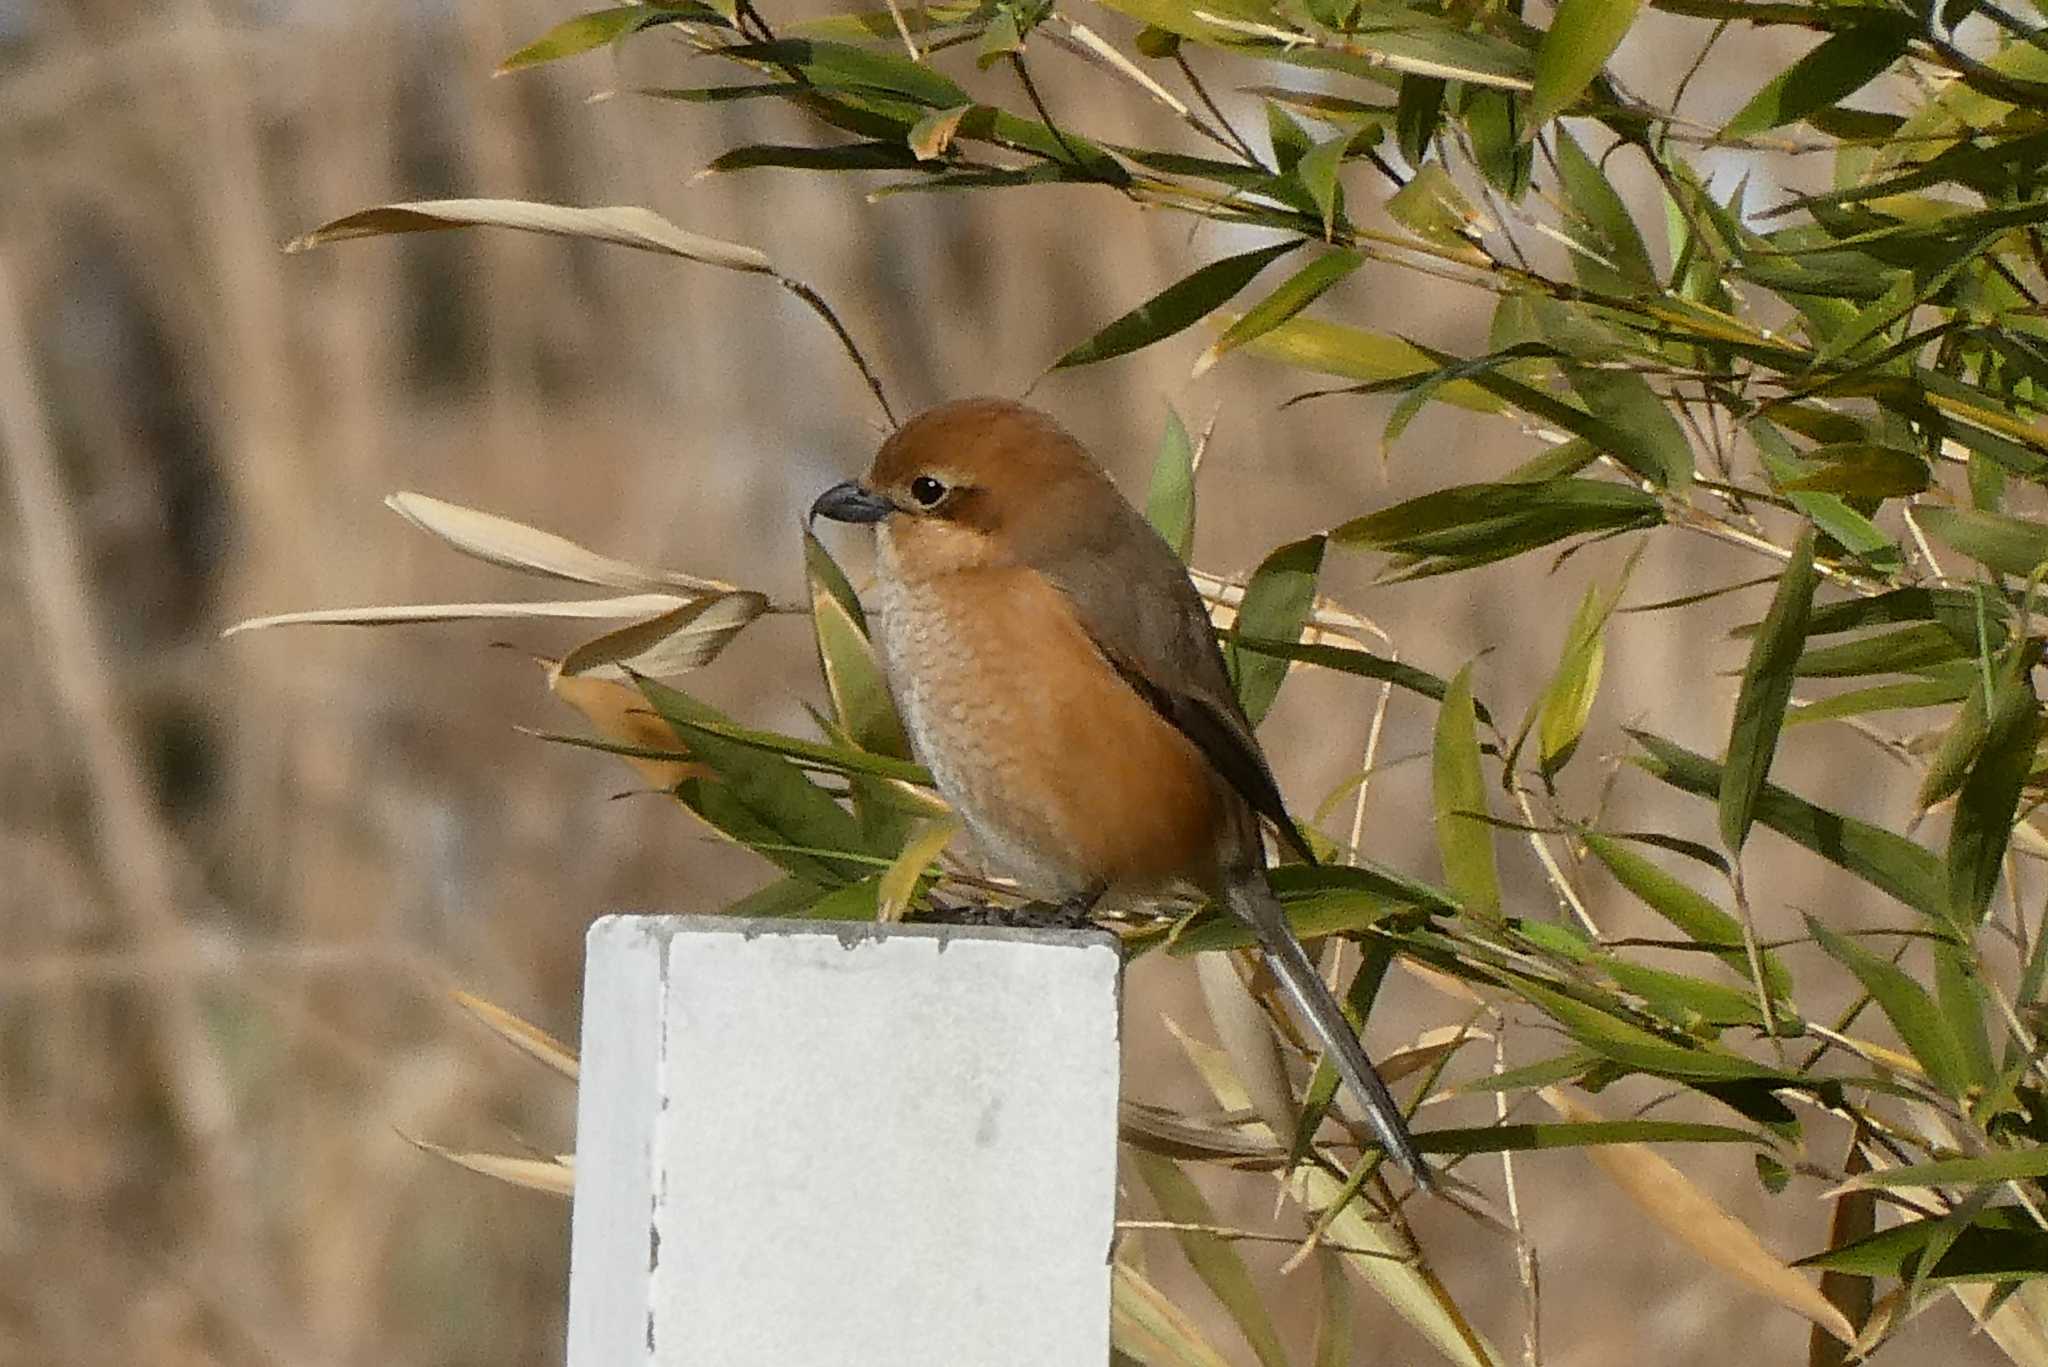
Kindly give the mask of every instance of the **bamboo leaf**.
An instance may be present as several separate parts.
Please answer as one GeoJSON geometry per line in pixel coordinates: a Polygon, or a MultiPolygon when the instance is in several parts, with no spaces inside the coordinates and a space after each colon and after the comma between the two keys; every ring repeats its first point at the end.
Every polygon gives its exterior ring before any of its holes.
{"type": "Polygon", "coordinates": [[[912,905],[921,882],[932,864],[962,828],[957,818],[934,818],[914,829],[896,858],[881,875],[876,891],[876,919],[885,922],[900,921],[912,905]]]}
{"type": "Polygon", "coordinates": [[[1119,1259],[1112,1267],[1111,1336],[1116,1349],[1148,1367],[1230,1367],[1229,1363],[1201,1334],[1192,1321],[1159,1290],[1127,1262],[1119,1259]]]}
{"type": "MultiPolygon", "coordinates": [[[[1751,1229],[1714,1201],[1669,1161],[1641,1145],[1590,1149],[1589,1156],[1647,1216],[1708,1265],[1759,1294],[1803,1316],[1845,1343],[1855,1341],[1855,1330],[1815,1286],[1769,1251],[1751,1229]]],[[[1587,1121],[1599,1119],[1593,1111],[1552,1088],[1543,1094],[1568,1120],[1587,1121]]]]}
{"type": "Polygon", "coordinates": [[[1739,110],[1723,129],[1723,136],[1743,137],[1792,122],[1842,101],[1890,67],[1904,53],[1915,28],[1904,15],[1873,11],[1868,20],[1838,32],[1772,79],[1739,110]]]}
{"type": "Polygon", "coordinates": [[[1169,405],[1166,424],[1148,488],[1146,518],[1184,562],[1192,547],[1196,516],[1194,445],[1178,413],[1169,405]]]}
{"type": "Polygon", "coordinates": [[[1212,262],[1164,289],[1144,303],[1105,326],[1091,338],[1066,352],[1052,365],[1053,370],[1089,364],[1130,353],[1188,328],[1242,290],[1263,268],[1300,245],[1298,238],[1212,262]]]}
{"type": "Polygon", "coordinates": [[[2048,1146],[2037,1146],[1979,1156],[1945,1159],[1865,1173],[1852,1178],[1838,1187],[1837,1191],[1907,1187],[1930,1187],[1980,1185],[2048,1177],[2048,1146]]]}
{"type": "MultiPolygon", "coordinates": [[[[1694,941],[1714,947],[1715,956],[1746,981],[1750,974],[1741,922],[1713,902],[1610,836],[1586,831],[1580,836],[1587,848],[1625,888],[1694,941]]],[[[1790,975],[1776,955],[1763,950],[1761,958],[1766,989],[1774,1000],[1789,999],[1793,987],[1790,975]]]]}
{"type": "Polygon", "coordinates": [[[1536,51],[1534,81],[1527,128],[1528,136],[1572,105],[1599,73],[1630,28],[1639,12],[1641,0],[1562,0],[1536,51]]]}
{"type": "Polygon", "coordinates": [[[293,240],[285,249],[295,253],[330,243],[364,237],[485,226],[610,243],[745,272],[775,274],[768,257],[753,248],[688,232],[649,210],[635,206],[577,207],[505,199],[457,199],[390,204],[367,209],[332,221],[293,240]]]}
{"type": "Polygon", "coordinates": [[[1325,253],[1285,280],[1267,297],[1230,324],[1221,336],[1196,359],[1192,374],[1198,377],[1212,367],[1222,356],[1288,321],[1364,263],[1364,254],[1347,248],[1325,253]]]}
{"type": "MultiPolygon", "coordinates": [[[[1175,1232],[1176,1241],[1199,1277],[1226,1310],[1263,1367],[1287,1367],[1289,1360],[1257,1286],[1232,1242],[1214,1234],[1184,1230],[1175,1232]]],[[[1177,1162],[1136,1148],[1126,1149],[1126,1158],[1137,1171],[1165,1218],[1180,1224],[1214,1227],[1219,1224],[1216,1213],[1177,1162]]]]}
{"type": "MultiPolygon", "coordinates": [[[[1927,849],[1897,834],[1805,801],[1785,790],[1766,783],[1753,806],[1755,820],[1865,880],[1930,918],[1947,925],[1947,892],[1942,863],[1927,849]]],[[[1723,789],[1722,767],[1649,732],[1629,731],[1647,753],[1637,759],[1639,766],[1664,782],[1700,796],[1717,796],[1723,789]]]]}
{"type": "MultiPolygon", "coordinates": [[[[1318,535],[1284,545],[1269,554],[1252,576],[1239,607],[1236,630],[1256,638],[1291,642],[1299,639],[1312,609],[1327,538],[1318,535]]],[[[1227,653],[1238,696],[1248,718],[1256,727],[1270,708],[1287,674],[1289,662],[1273,654],[1239,650],[1233,643],[1227,653]]]]}
{"type": "Polygon", "coordinates": [[[1971,1080],[1963,1046],[1931,996],[1916,980],[1892,963],[1832,929],[1810,915],[1805,918],[1809,931],[1825,951],[1852,971],[1879,1006],[1930,1080],[1952,1096],[1962,1097],[1971,1080]]]}
{"type": "Polygon", "coordinates": [[[1502,909],[1492,830],[1486,819],[1487,809],[1470,683],[1469,664],[1454,677],[1439,711],[1434,741],[1432,797],[1438,846],[1448,887],[1466,912],[1484,919],[1498,918],[1502,909]]]}
{"type": "Polygon", "coordinates": [[[499,75],[585,53],[607,45],[639,28],[683,17],[644,5],[627,5],[582,14],[558,24],[502,61],[497,69],[499,75]]]}
{"type": "Polygon", "coordinates": [[[1721,838],[1732,855],[1740,855],[1774,758],[1793,683],[1794,666],[1803,647],[1817,576],[1814,566],[1814,535],[1810,525],[1794,548],[1792,558],[1781,577],[1770,608],[1752,646],[1737,699],[1720,792],[1719,808],[1721,838]]]}
{"type": "Polygon", "coordinates": [[[1958,924],[1970,928],[1982,923],[1995,890],[2025,784],[2034,767],[2043,724],[2032,681],[2032,664],[2039,656],[2039,643],[2031,640],[2013,652],[2020,667],[2006,671],[1990,701],[1983,739],[1974,763],[1958,790],[1947,855],[1951,911],[1958,924]]]}
{"type": "Polygon", "coordinates": [[[2042,523],[1979,510],[1925,506],[1914,509],[1921,526],[1931,535],[1965,555],[1998,572],[2026,579],[2048,561],[2048,527],[2042,523]]]}

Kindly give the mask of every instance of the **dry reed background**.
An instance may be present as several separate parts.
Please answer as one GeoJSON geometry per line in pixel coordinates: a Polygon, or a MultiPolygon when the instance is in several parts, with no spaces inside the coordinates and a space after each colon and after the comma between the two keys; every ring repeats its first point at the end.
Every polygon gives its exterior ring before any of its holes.
{"type": "MultiPolygon", "coordinates": [[[[319,220],[379,200],[472,193],[650,205],[688,227],[761,246],[836,302],[907,406],[975,390],[1020,391],[1048,359],[1219,246],[1172,220],[1102,241],[1074,209],[1096,190],[1030,190],[1001,205],[918,196],[865,205],[843,183],[767,173],[688,183],[716,150],[785,116],[749,104],[684,111],[630,98],[581,103],[622,78],[603,58],[493,82],[494,63],[565,12],[530,0],[313,5],[73,1],[0,13],[0,574],[0,698],[0,1363],[514,1364],[560,1359],[567,1226],[562,1206],[441,1166],[396,1132],[493,1147],[570,1143],[569,1098],[450,1009],[443,989],[459,983],[573,1038],[584,924],[609,908],[703,910],[751,886],[761,871],[659,799],[608,801],[632,780],[609,761],[516,738],[512,724],[562,725],[529,663],[483,628],[216,638],[237,617],[285,607],[519,594],[502,576],[451,556],[382,511],[384,493],[411,487],[536,522],[617,554],[797,591],[796,513],[822,484],[859,468],[876,436],[869,402],[812,318],[761,282],[585,246],[492,235],[365,244],[287,258],[278,244],[319,220]]],[[[1134,483],[1171,400],[1196,424],[1219,410],[1196,559],[1232,571],[1278,540],[1423,488],[1422,462],[1502,469],[1501,430],[1432,415],[1383,477],[1374,453],[1381,409],[1277,408],[1281,377],[1240,360],[1189,386],[1187,345],[1047,382],[1038,393],[1134,483]]],[[[1806,1326],[1745,1297],[1640,1223],[1576,1153],[1525,1156],[1527,1214],[1542,1254],[1545,1359],[1554,1364],[1794,1361],[1806,1326]]],[[[1367,592],[1368,564],[1334,566],[1324,584],[1386,626],[1407,656],[1445,671],[1489,644],[1481,675],[1526,697],[1553,646],[1514,624],[1548,617],[1612,558],[1588,553],[1548,583],[1519,568],[1367,592]]],[[[1717,747],[1740,653],[1648,616],[1616,633],[1605,711],[1658,707],[1676,740],[1717,747]]],[[[1371,696],[1333,678],[1293,683],[1267,731],[1286,788],[1307,804],[1357,764],[1371,696]]],[[[801,626],[765,622],[692,685],[764,724],[794,726],[818,688],[801,626]]],[[[1185,964],[1144,962],[1132,977],[1129,1092],[1174,1101],[1192,1093],[1155,1014],[1200,1023],[1185,964]]],[[[1511,1250],[1453,1215],[1427,1214],[1422,1229],[1459,1298],[1511,1342],[1520,1313],[1511,1250]]],[[[1470,350],[1484,317],[1435,285],[1378,267],[1349,287],[1391,326],[1470,350]]],[[[1825,1208],[1763,1197],[1742,1155],[1682,1154],[1789,1256],[1822,1246],[1825,1208]]],[[[1367,813],[1387,863],[1430,869],[1425,764],[1392,767],[1367,813]]],[[[1632,594],[1643,601],[1757,572],[1734,552],[1703,542],[1684,560],[1652,555],[1632,594]]],[[[1946,1299],[1891,1354],[1975,1361],[1946,1299]]],[[[1448,1012],[1417,985],[1396,984],[1375,1026],[1389,1043],[1448,1012]]],[[[1362,1339],[1403,1363],[1423,1352],[1383,1307],[1362,1304],[1362,1339]]],[[[1847,750],[1837,781],[1813,795],[1871,810],[1867,752],[1847,750]]],[[[1390,753],[1422,752],[1429,714],[1395,705],[1390,753]]],[[[1772,864],[1781,905],[1822,886],[1810,861],[1772,864]]],[[[1250,1181],[1222,1207],[1248,1224],[1270,1218],[1268,1189],[1250,1181]]],[[[1646,18],[1622,69],[1657,73],[1656,22],[1646,18]]],[[[1596,910],[1625,927],[1634,913],[1610,892],[1596,910]]],[[[565,639],[522,629],[514,644],[546,650],[565,639]]]]}

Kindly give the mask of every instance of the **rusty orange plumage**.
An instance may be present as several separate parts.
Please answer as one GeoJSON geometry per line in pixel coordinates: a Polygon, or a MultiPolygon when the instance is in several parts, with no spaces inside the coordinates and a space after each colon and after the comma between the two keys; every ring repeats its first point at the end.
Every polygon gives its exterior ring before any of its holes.
{"type": "Polygon", "coordinates": [[[1077,441],[1044,414],[1004,399],[971,399],[944,405],[913,419],[884,443],[864,481],[840,484],[819,497],[812,514],[878,526],[877,639],[892,691],[916,750],[992,864],[1038,894],[1069,900],[1190,888],[1214,897],[1255,931],[1268,962],[1324,1043],[1388,1149],[1424,1183],[1430,1178],[1399,1111],[1266,885],[1262,817],[1302,857],[1308,856],[1236,697],[1202,603],[1176,556],[1077,441]]]}

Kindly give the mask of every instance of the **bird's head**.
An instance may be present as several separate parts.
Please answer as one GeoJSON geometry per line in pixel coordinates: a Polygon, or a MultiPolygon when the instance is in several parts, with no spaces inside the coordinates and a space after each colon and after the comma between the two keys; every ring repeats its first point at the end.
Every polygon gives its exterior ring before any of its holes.
{"type": "Polygon", "coordinates": [[[828,488],[813,505],[810,514],[850,523],[879,523],[890,554],[904,573],[929,574],[981,566],[1040,563],[1086,537],[1105,500],[1121,498],[1082,445],[1043,413],[1009,400],[985,398],[945,403],[916,417],[885,441],[866,477],[828,488]]]}

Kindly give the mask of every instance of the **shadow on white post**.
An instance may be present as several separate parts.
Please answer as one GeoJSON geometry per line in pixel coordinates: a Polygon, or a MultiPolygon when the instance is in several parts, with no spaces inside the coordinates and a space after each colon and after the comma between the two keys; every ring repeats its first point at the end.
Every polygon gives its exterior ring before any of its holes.
{"type": "Polygon", "coordinates": [[[1097,1367],[1108,1359],[1111,1242],[1116,1188],[1119,957],[1113,937],[1099,933],[612,916],[595,923],[587,941],[569,1323],[569,1367],[1097,1367]]]}

